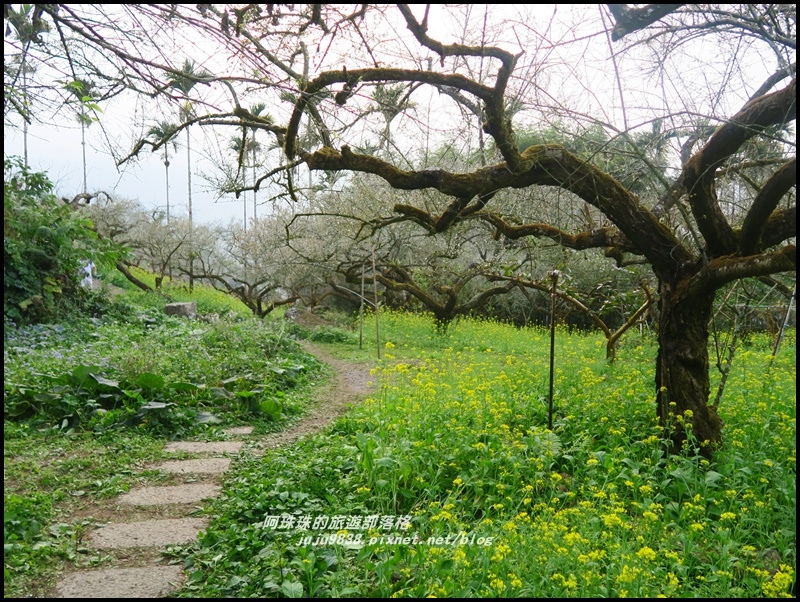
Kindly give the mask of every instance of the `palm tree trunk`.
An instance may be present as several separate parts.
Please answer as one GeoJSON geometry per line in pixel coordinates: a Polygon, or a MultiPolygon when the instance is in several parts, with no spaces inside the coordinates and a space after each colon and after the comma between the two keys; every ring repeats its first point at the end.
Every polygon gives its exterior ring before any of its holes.
{"type": "Polygon", "coordinates": [[[188,193],[188,208],[190,232],[189,240],[190,244],[189,253],[189,290],[191,294],[193,291],[193,283],[194,279],[193,274],[193,218],[192,197],[191,174],[191,162],[190,139],[189,127],[186,128],[187,140],[187,171],[188,193]]]}
{"type": "Polygon", "coordinates": [[[169,166],[170,164],[168,156],[168,145],[165,145],[164,157],[165,173],[165,186],[166,208],[166,215],[167,225],[171,224],[170,223],[170,210],[169,187],[169,166]]]}
{"type": "Polygon", "coordinates": [[[81,114],[82,154],[83,176],[83,193],[87,195],[87,181],[86,158],[86,154],[85,131],[86,127],[83,118],[83,111],[81,114]]]}
{"type": "Polygon", "coordinates": [[[257,193],[255,188],[256,180],[255,150],[255,146],[252,151],[252,166],[253,184],[254,188],[253,193],[253,206],[254,208],[253,213],[254,225],[257,220],[257,193]]]}

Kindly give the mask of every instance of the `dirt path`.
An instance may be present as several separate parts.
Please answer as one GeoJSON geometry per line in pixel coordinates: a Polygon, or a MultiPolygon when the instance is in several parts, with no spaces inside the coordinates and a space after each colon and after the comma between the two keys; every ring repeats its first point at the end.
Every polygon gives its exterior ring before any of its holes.
{"type": "Polygon", "coordinates": [[[319,392],[317,402],[313,410],[292,427],[283,432],[265,436],[260,442],[259,447],[269,449],[290,444],[302,437],[322,431],[334,420],[345,413],[348,407],[361,401],[376,390],[375,379],[369,372],[375,362],[352,362],[335,358],[320,345],[302,341],[301,345],[306,352],[312,354],[319,360],[331,366],[335,371],[335,378],[319,392]]]}

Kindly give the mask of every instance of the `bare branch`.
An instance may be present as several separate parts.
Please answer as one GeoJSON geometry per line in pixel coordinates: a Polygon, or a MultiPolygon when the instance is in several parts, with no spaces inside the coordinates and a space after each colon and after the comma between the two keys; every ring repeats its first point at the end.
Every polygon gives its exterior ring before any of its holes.
{"type": "Polygon", "coordinates": [[[786,123],[796,118],[796,78],[784,89],[759,98],[748,103],[726,123],[720,127],[706,144],[685,164],[681,178],[687,190],[691,209],[711,256],[719,256],[733,252],[737,247],[738,240],[722,212],[717,201],[715,188],[716,170],[748,140],[762,131],[767,126],[786,123]]]}

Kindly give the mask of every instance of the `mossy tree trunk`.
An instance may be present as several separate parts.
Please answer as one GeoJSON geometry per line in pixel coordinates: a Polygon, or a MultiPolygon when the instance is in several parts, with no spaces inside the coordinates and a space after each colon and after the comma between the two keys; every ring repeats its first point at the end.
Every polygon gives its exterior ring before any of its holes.
{"type": "Polygon", "coordinates": [[[709,457],[722,440],[722,422],[715,409],[709,406],[710,383],[708,346],[709,340],[709,326],[712,314],[714,297],[713,293],[697,297],[682,298],[673,283],[662,283],[659,306],[658,351],[656,368],[657,412],[661,424],[669,428],[673,451],[680,451],[685,444],[695,440],[702,455],[709,457]]]}

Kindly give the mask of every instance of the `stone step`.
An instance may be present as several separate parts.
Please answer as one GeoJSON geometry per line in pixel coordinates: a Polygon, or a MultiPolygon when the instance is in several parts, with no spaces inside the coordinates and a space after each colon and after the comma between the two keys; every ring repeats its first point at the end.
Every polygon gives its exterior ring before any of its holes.
{"type": "Polygon", "coordinates": [[[193,503],[215,497],[220,493],[220,486],[206,483],[196,483],[172,486],[158,486],[137,488],[119,496],[118,501],[122,504],[146,506],[152,506],[170,504],[193,503]]]}
{"type": "MultiPolygon", "coordinates": [[[[186,579],[181,566],[156,566],[81,571],[65,575],[56,587],[55,598],[158,598],[167,597],[179,589],[186,579]]],[[[200,531],[207,527],[207,520],[202,518],[183,518],[108,524],[89,533],[89,542],[98,549],[159,548],[196,541],[200,531]]],[[[182,485],[138,488],[118,497],[119,504],[133,506],[152,506],[196,503],[218,495],[221,487],[208,483],[194,483],[182,485]]],[[[227,458],[201,458],[192,460],[168,461],[154,467],[164,472],[176,474],[222,474],[229,468],[231,460],[227,458]]],[[[173,442],[165,445],[165,451],[205,454],[238,453],[244,444],[240,441],[219,442],[173,442]]],[[[231,436],[247,436],[253,432],[253,427],[234,427],[224,431],[231,436]]]]}
{"type": "Polygon", "coordinates": [[[181,566],[152,566],[139,568],[122,568],[77,572],[66,575],[56,588],[56,597],[61,598],[158,598],[165,597],[180,588],[185,578],[181,566]]]}
{"type": "Polygon", "coordinates": [[[226,434],[234,436],[246,436],[252,434],[254,427],[252,426],[243,426],[241,427],[234,427],[223,429],[226,434]]]}
{"type": "Polygon", "coordinates": [[[154,467],[155,469],[172,474],[222,474],[229,468],[231,460],[228,458],[204,458],[199,459],[168,461],[154,467]]]}
{"type": "Polygon", "coordinates": [[[176,452],[183,451],[191,453],[235,453],[240,451],[244,443],[240,441],[197,442],[184,441],[186,442],[171,442],[165,445],[164,451],[169,452],[176,452]]]}
{"type": "Polygon", "coordinates": [[[180,519],[166,519],[125,523],[112,523],[89,533],[90,542],[96,547],[103,549],[113,549],[143,547],[161,547],[192,542],[197,538],[199,532],[207,527],[207,520],[200,518],[184,518],[180,519]]]}

